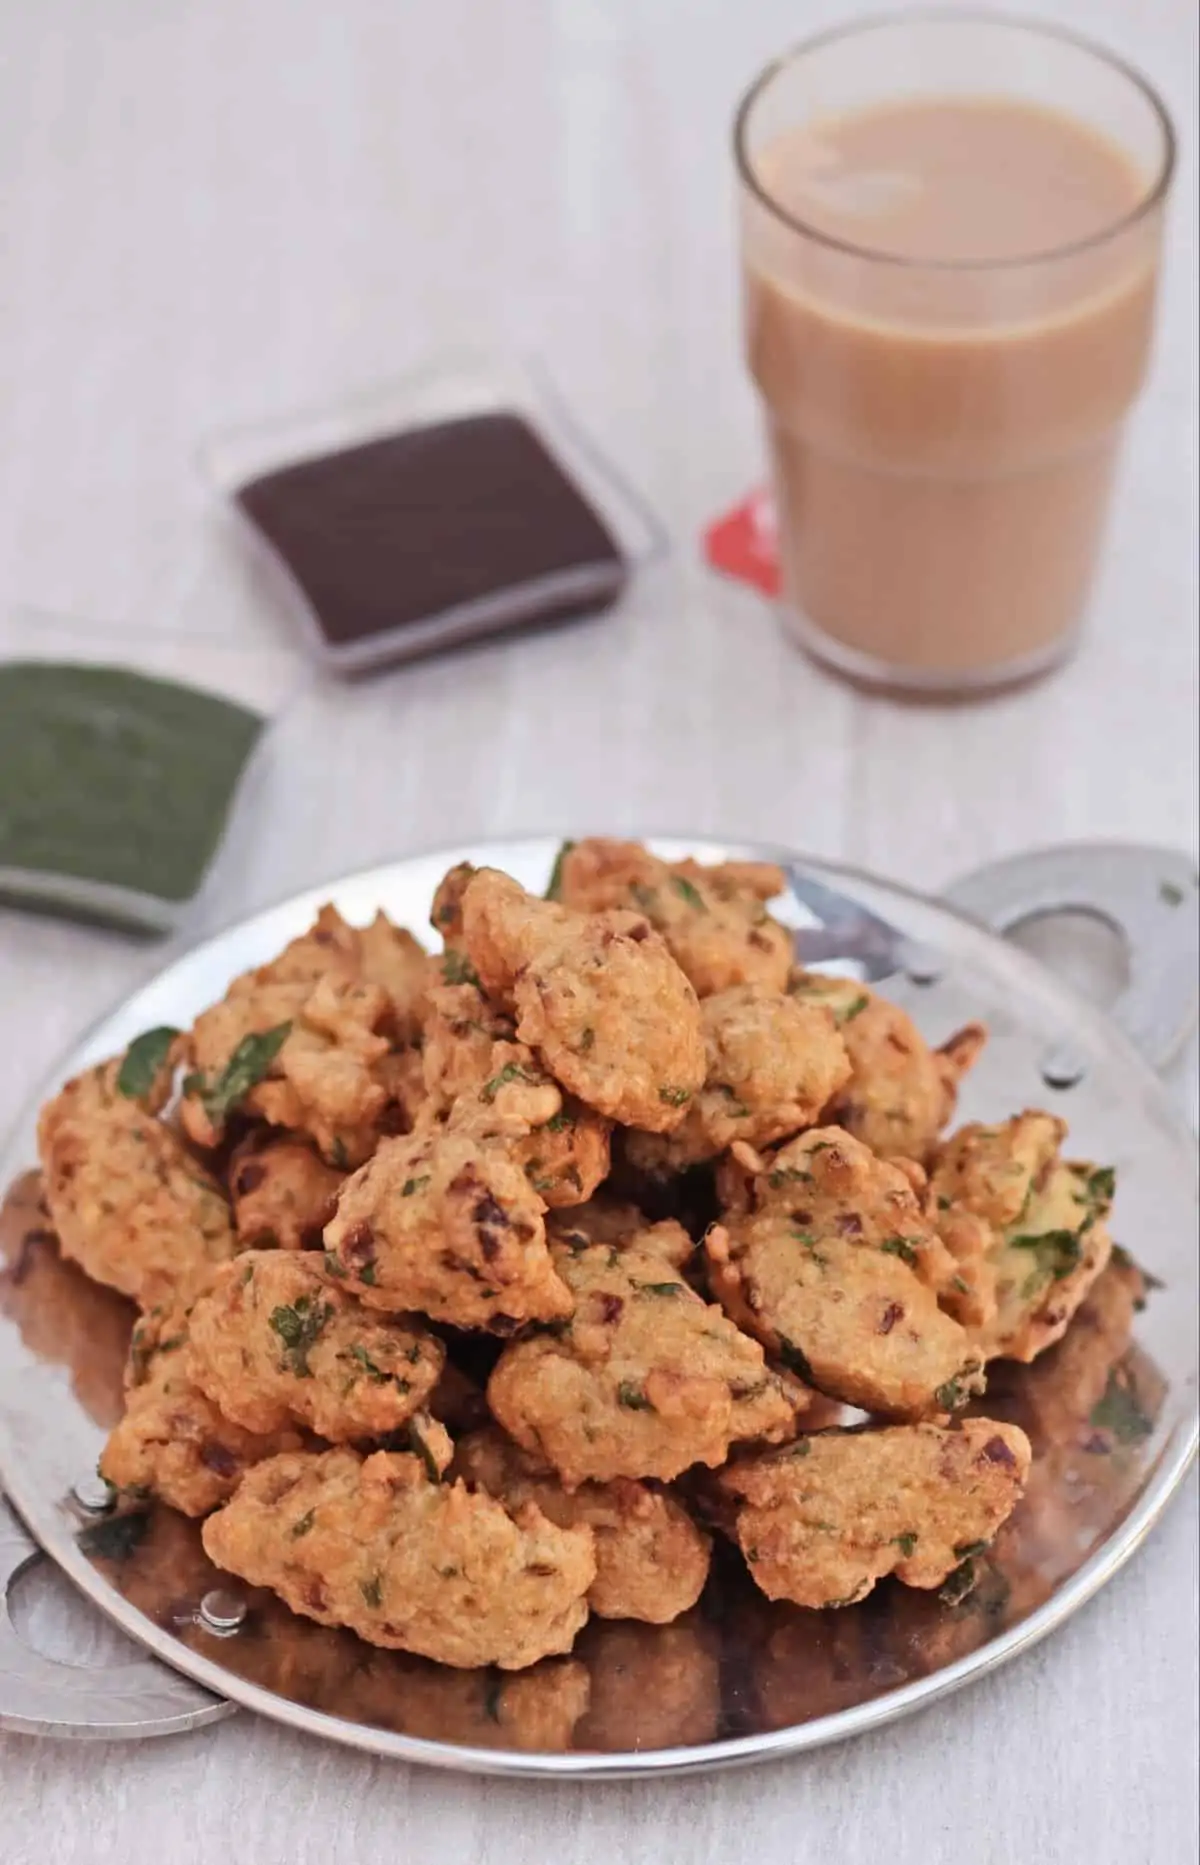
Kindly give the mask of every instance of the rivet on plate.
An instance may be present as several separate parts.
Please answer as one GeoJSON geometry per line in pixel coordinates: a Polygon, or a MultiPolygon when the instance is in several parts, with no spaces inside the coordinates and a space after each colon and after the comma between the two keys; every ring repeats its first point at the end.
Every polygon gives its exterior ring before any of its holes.
{"type": "Polygon", "coordinates": [[[89,1516],[108,1514],[115,1507],[116,1493],[97,1473],[93,1472],[78,1479],[71,1487],[71,1495],[78,1508],[89,1516]]]}
{"type": "Polygon", "coordinates": [[[206,1593],[200,1602],[199,1621],[206,1630],[218,1637],[228,1637],[236,1634],[244,1622],[247,1611],[246,1602],[236,1592],[218,1587],[206,1593]]]}
{"type": "Polygon", "coordinates": [[[1064,1043],[1048,1051],[1041,1060],[1040,1069],[1043,1080],[1050,1088],[1061,1091],[1075,1087],[1082,1081],[1087,1069],[1086,1058],[1064,1043]]]}
{"type": "Polygon", "coordinates": [[[930,987],[937,984],[941,979],[943,967],[938,955],[930,948],[915,942],[905,941],[900,954],[902,967],[909,981],[915,986],[930,987]]]}

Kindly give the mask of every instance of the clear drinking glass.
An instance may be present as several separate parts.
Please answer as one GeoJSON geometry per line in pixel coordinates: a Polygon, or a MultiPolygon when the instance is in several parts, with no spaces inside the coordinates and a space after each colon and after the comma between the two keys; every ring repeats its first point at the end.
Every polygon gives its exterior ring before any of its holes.
{"type": "Polygon", "coordinates": [[[743,99],[735,122],[747,358],[763,402],[777,511],[785,628],[802,645],[852,678],[920,691],[970,691],[1023,679],[1055,665],[1074,645],[1096,566],[1123,425],[1145,377],[1152,329],[1163,214],[1174,161],[1174,133],[1163,105],[1144,79],[1096,46],[1050,27],[959,11],[855,24],[804,43],[766,68],[743,99]],[[940,227],[936,205],[945,186],[953,197],[940,227]]]}

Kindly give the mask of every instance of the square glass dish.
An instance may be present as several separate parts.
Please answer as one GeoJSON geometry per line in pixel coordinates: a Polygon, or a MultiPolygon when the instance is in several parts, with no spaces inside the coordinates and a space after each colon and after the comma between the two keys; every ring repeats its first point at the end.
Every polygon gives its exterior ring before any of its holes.
{"type": "Polygon", "coordinates": [[[326,409],[214,436],[201,449],[206,478],[227,498],[255,555],[268,560],[269,588],[319,663],[340,674],[357,674],[454,646],[471,639],[597,612],[616,602],[636,569],[664,551],[665,534],[649,508],[583,435],[541,372],[514,359],[467,351],[326,409]]]}

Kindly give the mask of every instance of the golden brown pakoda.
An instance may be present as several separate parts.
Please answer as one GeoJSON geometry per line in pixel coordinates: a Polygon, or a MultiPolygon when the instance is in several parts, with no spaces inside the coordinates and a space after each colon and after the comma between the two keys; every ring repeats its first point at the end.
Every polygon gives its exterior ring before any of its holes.
{"type": "Polygon", "coordinates": [[[571,1313],[571,1295],[554,1270],[545,1240],[543,1202],[512,1155],[511,1142],[458,1129],[437,1127],[381,1143],[373,1158],[346,1181],[325,1234],[328,1270],[369,1306],[392,1312],[418,1311],[458,1326],[505,1330],[527,1320],[551,1320],[571,1313]]]}
{"type": "Polygon", "coordinates": [[[776,1450],[733,1462],[714,1481],[736,1508],[735,1535],[755,1582],[767,1596],[814,1609],[861,1601],[887,1573],[918,1589],[938,1587],[962,1562],[982,1552],[1019,1500],[1031,1460],[1029,1441],[1017,1426],[974,1417],[952,1428],[926,1424],[821,1433],[776,1450]]]}
{"type": "Polygon", "coordinates": [[[754,1438],[776,1441],[793,1431],[797,1403],[766,1365],[759,1344],[741,1335],[720,1310],[705,1303],[675,1271],[666,1255],[626,1240],[621,1246],[552,1240],[555,1267],[574,1299],[572,1320],[507,1346],[489,1380],[488,1399],[492,1414],[521,1447],[550,1464],[570,1491],[589,1480],[603,1482],[619,1477],[672,1479],[692,1463],[721,1464],[734,1440],[754,1438]]]}
{"type": "Polygon", "coordinates": [[[602,1617],[667,1624],[689,1609],[700,1596],[709,1570],[711,1541],[673,1496],[627,1477],[604,1483],[586,1482],[568,1494],[553,1472],[492,1426],[463,1438],[457,1445],[451,1472],[513,1507],[534,1501],[548,1519],[564,1527],[587,1525],[595,1535],[596,1575],[588,1595],[590,1609],[602,1617]]]}
{"type": "Polygon", "coordinates": [[[460,1483],[432,1482],[418,1456],[378,1451],[363,1461],[347,1449],[318,1454],[293,1453],[271,1459],[247,1476],[227,1506],[205,1523],[204,1549],[217,1564],[254,1585],[270,1587],[294,1610],[323,1624],[346,1625],[369,1643],[416,1653],[456,1667],[524,1668],[541,1657],[567,1651],[587,1617],[586,1595],[596,1573],[590,1529],[559,1529],[531,1503],[510,1514],[501,1503],[460,1483]]]}
{"type": "Polygon", "coordinates": [[[187,1516],[203,1516],[227,1500],[251,1466],[281,1452],[299,1448],[301,1437],[294,1429],[255,1433],[228,1419],[193,1381],[188,1364],[188,1316],[182,1307],[155,1309],[141,1318],[133,1333],[126,1378],[126,1413],[109,1436],[99,1461],[99,1473],[125,1496],[141,1500],[154,1495],[187,1516]]]}
{"type": "Polygon", "coordinates": [[[1066,1123],[1032,1109],[994,1127],[973,1123],[953,1134],[937,1154],[929,1188],[930,1208],[951,1251],[966,1261],[969,1250],[993,1290],[993,1305],[971,1334],[986,1359],[1001,1357],[1028,1362],[1062,1336],[1080,1303],[1109,1260],[1113,1243],[1104,1221],[1112,1201],[1115,1177],[1110,1169],[1059,1158],[1066,1123]]]}
{"type": "MultiPolygon", "coordinates": [[[[1093,1284],[1075,1314],[1067,1332],[1053,1348],[1015,1376],[1016,1417],[1030,1435],[1040,1456],[1053,1447],[1075,1448],[1090,1443],[1105,1426],[1094,1424],[1092,1415],[1099,1407],[1101,1420],[1108,1415],[1104,1400],[1114,1392],[1114,1372],[1131,1345],[1135,1315],[1145,1299],[1146,1280],[1137,1265],[1114,1251],[1106,1268],[1093,1284]]],[[[1111,1416],[1117,1424],[1129,1426],[1129,1440],[1151,1435],[1146,1422],[1131,1412],[1126,1419],[1119,1401],[1111,1416]]]]}
{"type": "Polygon", "coordinates": [[[379,1077],[381,1067],[393,1048],[419,1040],[428,961],[418,942],[379,914],[367,928],[350,927],[332,907],[323,907],[313,927],[269,963],[235,978],[224,998],[199,1016],[185,1042],[190,1069],[184,1080],[181,1117],[185,1130],[200,1146],[217,1146],[232,1113],[245,1110],[281,1127],[308,1134],[331,1163],[348,1167],[369,1157],[389,1098],[387,1082],[379,1077]]]}
{"type": "Polygon", "coordinates": [[[420,1048],[413,1046],[390,1051],[376,1064],[373,1073],[384,1091],[385,1102],[377,1121],[378,1137],[391,1137],[410,1132],[426,1117],[427,1107],[423,1057],[420,1048]]]}
{"type": "Polygon", "coordinates": [[[654,1132],[671,1131],[681,1123],[688,1103],[702,1085],[705,1069],[704,1046],[697,995],[645,917],[630,913],[581,915],[528,895],[516,882],[493,870],[480,870],[468,884],[462,903],[465,945],[485,993],[515,1010],[518,1038],[536,1051],[550,1074],[578,1099],[607,1117],[654,1132]]]}
{"type": "Polygon", "coordinates": [[[300,1138],[257,1132],[235,1149],[230,1163],[228,1182],[238,1243],[241,1248],[276,1248],[288,1251],[321,1249],[322,1232],[333,1211],[337,1193],[346,1173],[325,1163],[315,1149],[300,1138]]]}
{"type": "Polygon", "coordinates": [[[404,1426],[424,1405],[439,1380],[445,1358],[445,1345],[417,1323],[384,1318],[372,1313],[323,1271],[320,1257],[279,1251],[247,1251],[221,1270],[191,1310],[187,1367],[192,1378],[227,1416],[251,1431],[270,1432],[297,1422],[333,1444],[383,1436],[404,1426]]]}
{"type": "Polygon", "coordinates": [[[825,1119],[846,1129],[882,1158],[907,1158],[923,1164],[953,1113],[960,1081],[978,1057],[986,1041],[986,1028],[977,1022],[963,1027],[937,1049],[930,1048],[905,1010],[858,981],[797,970],[787,988],[804,1002],[827,1005],[834,1013],[849,1056],[851,1076],[825,1109],[825,1119]]]}
{"type": "Polygon", "coordinates": [[[786,1145],[737,1188],[727,1172],[722,1183],[738,1200],[705,1238],[712,1292],[735,1322],[762,1342],[770,1355],[830,1396],[887,1416],[912,1419],[957,1408],[983,1386],[981,1355],[959,1323],[939,1308],[936,1291],[955,1267],[922,1212],[909,1172],[874,1157],[865,1146],[839,1128],[815,1129],[786,1145]]]}
{"type": "Polygon", "coordinates": [[[974,1122],[957,1130],[938,1149],[931,1163],[929,1186],[931,1208],[942,1214],[938,1220],[947,1228],[963,1212],[982,1219],[990,1231],[1004,1231],[1018,1219],[1029,1198],[1035,1180],[1046,1172],[1057,1155],[1068,1132],[1065,1121],[1039,1110],[1029,1110],[993,1127],[974,1122]]]}
{"type": "Polygon", "coordinates": [[[463,944],[462,900],[467,887],[478,870],[470,862],[462,862],[449,869],[435,889],[430,914],[430,924],[442,938],[447,954],[460,951],[463,944]]]}
{"type": "Polygon", "coordinates": [[[672,1218],[651,1223],[636,1205],[601,1196],[579,1206],[551,1215],[547,1226],[552,1239],[575,1251],[592,1244],[629,1247],[659,1255],[675,1269],[682,1269],[696,1253],[693,1241],[681,1224],[672,1218]]]}
{"type": "Polygon", "coordinates": [[[769,916],[764,903],[784,891],[785,875],[774,863],[737,861],[708,866],[689,860],[666,863],[640,844],[597,837],[563,846],[556,897],[575,911],[593,913],[616,908],[639,910],[659,932],[701,998],[747,983],[778,992],[786,985],[792,957],[792,934],[769,916]]]}
{"type": "Polygon", "coordinates": [[[479,1133],[512,1133],[514,1157],[547,1207],[578,1204],[590,1196],[609,1173],[611,1122],[573,1097],[565,1096],[530,1048],[513,1040],[511,1022],[493,1012],[476,986],[433,986],[428,993],[423,1057],[427,1095],[421,1125],[440,1117],[479,1133]]]}
{"type": "Polygon", "coordinates": [[[42,1110],[37,1131],[47,1207],[64,1256],[76,1261],[92,1279],[128,1295],[143,1308],[189,1298],[236,1249],[230,1211],[217,1183],[189,1152],[177,1134],[118,1086],[121,1062],[113,1059],[74,1078],[42,1110]]]}
{"type": "MultiPolygon", "coordinates": [[[[266,1074],[245,1096],[244,1107],[274,1126],[309,1135],[327,1160],[343,1168],[360,1164],[374,1149],[389,1094],[379,1072],[390,1052],[382,1027],[388,1015],[389,1001],[382,987],[359,978],[330,975],[319,979],[288,1027],[280,1047],[266,1074]]],[[[199,1101],[210,1124],[214,1104],[221,1099],[223,1076],[200,1072],[198,1088],[188,1092],[194,1076],[184,1077],[184,1116],[199,1101]]]]}
{"type": "Polygon", "coordinates": [[[1053,1157],[1065,1134],[1065,1125],[1049,1115],[1028,1111],[999,1129],[971,1126],[938,1147],[931,1159],[931,1176],[925,1195],[927,1213],[958,1267],[944,1304],[969,1328],[986,1329],[996,1318],[996,1233],[1015,1220],[1028,1197],[1033,1177],[1053,1157]]]}
{"type": "Polygon", "coordinates": [[[367,925],[356,929],[356,967],[365,982],[382,987],[388,1000],[388,1007],[381,1025],[384,1033],[396,1048],[419,1042],[423,1019],[423,1001],[429,973],[429,957],[419,940],[409,930],[395,926],[384,912],[379,911],[367,925]]]}
{"type": "MultiPolygon", "coordinates": [[[[473,1094],[492,1077],[492,1052],[497,1043],[515,1043],[515,1028],[512,1018],[489,1001],[477,984],[463,977],[459,967],[451,968],[455,982],[432,981],[426,993],[421,1055],[426,1099],[425,1112],[429,1117],[444,1118],[460,1096],[473,1094]]],[[[443,964],[450,964],[454,955],[446,954],[443,964]]]]}
{"type": "Polygon", "coordinates": [[[310,1137],[329,1161],[346,1169],[369,1155],[388,1095],[374,1071],[390,1051],[381,1029],[390,1008],[384,988],[335,969],[315,980],[256,981],[257,973],[235,981],[225,999],[200,1015],[188,1036],[189,1070],[182,1085],[181,1118],[185,1131],[199,1146],[214,1147],[222,1141],[230,1116],[240,1111],[310,1137]]]}
{"type": "Polygon", "coordinates": [[[447,1115],[448,1124],[484,1136],[522,1137],[541,1127],[563,1107],[562,1091],[526,1044],[509,1040],[492,1043],[486,1076],[456,1098],[447,1115]]]}
{"type": "Polygon", "coordinates": [[[611,1122],[572,1097],[565,1097],[560,1109],[514,1145],[514,1155],[536,1193],[550,1209],[573,1207],[591,1197],[608,1176],[611,1163],[610,1146],[611,1122]]]}
{"type": "Polygon", "coordinates": [[[383,987],[389,1003],[384,1022],[392,1042],[398,1047],[419,1040],[421,1007],[429,958],[419,941],[406,929],[395,926],[381,910],[365,928],[349,925],[331,903],[321,906],[313,924],[266,965],[245,976],[259,984],[315,981],[331,973],[360,978],[367,983],[383,987]]]}
{"type": "Polygon", "coordinates": [[[716,1156],[738,1140],[764,1148],[813,1124],[850,1074],[849,1058],[831,1010],[758,985],[740,985],[707,997],[700,1003],[708,1064],[704,1085],[689,1104],[683,1122],[672,1134],[629,1134],[625,1155],[637,1169],[660,1175],[680,1171],[716,1156]]]}

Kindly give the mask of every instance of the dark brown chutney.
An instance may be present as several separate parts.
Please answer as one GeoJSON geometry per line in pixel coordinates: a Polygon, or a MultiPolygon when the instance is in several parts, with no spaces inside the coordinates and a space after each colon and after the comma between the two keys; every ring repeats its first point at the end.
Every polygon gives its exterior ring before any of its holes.
{"type": "Polygon", "coordinates": [[[605,525],[532,428],[517,414],[500,412],[466,417],[394,434],[272,471],[239,488],[237,502],[284,563],[307,600],[330,661],[352,668],[422,652],[475,635],[610,607],[626,583],[627,563],[605,525]]]}

